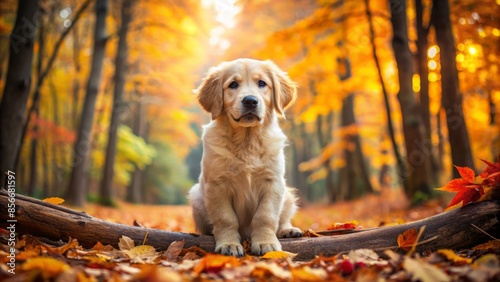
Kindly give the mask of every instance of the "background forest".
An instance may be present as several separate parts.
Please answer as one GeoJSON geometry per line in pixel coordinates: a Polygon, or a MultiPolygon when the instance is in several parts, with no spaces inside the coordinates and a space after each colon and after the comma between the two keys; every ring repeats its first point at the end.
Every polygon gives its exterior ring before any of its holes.
{"type": "Polygon", "coordinates": [[[17,192],[38,197],[61,196],[71,204],[80,206],[89,200],[111,205],[118,199],[136,203],[161,204],[185,204],[187,191],[198,178],[201,154],[200,127],[211,118],[202,111],[192,93],[209,67],[225,61],[243,57],[273,60],[299,84],[298,99],[282,124],[291,142],[287,150],[289,184],[300,189],[302,202],[331,202],[358,198],[367,193],[389,193],[401,188],[412,202],[417,203],[435,196],[434,188],[441,186],[458,173],[452,165],[469,167],[480,171],[484,166],[480,159],[495,160],[500,154],[500,85],[499,81],[500,19],[500,0],[442,0],[387,1],[371,0],[218,1],[104,0],[28,0],[22,1],[6,0],[0,3],[0,81],[2,97],[0,108],[0,171],[15,170],[17,192]]]}

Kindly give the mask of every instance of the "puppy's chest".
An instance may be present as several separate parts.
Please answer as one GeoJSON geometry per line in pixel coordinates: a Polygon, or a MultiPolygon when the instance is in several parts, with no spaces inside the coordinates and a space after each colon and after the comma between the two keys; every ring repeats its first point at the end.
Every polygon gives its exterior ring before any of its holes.
{"type": "Polygon", "coordinates": [[[240,171],[250,173],[262,173],[275,166],[279,164],[278,158],[279,152],[267,152],[262,148],[258,148],[255,146],[250,146],[241,148],[233,149],[233,153],[235,157],[232,161],[231,164],[236,171],[240,171]]]}

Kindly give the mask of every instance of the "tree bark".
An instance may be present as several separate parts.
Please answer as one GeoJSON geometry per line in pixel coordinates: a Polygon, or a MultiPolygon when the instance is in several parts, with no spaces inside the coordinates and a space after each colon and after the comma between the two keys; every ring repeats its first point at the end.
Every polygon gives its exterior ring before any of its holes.
{"type": "Polygon", "coordinates": [[[407,174],[403,176],[406,183],[405,188],[405,192],[410,200],[414,200],[418,192],[428,195],[432,195],[429,181],[430,169],[430,156],[432,152],[428,147],[432,140],[424,140],[424,129],[422,125],[421,113],[412,88],[412,78],[413,72],[412,57],[408,44],[406,8],[406,1],[402,1],[390,0],[391,12],[391,21],[393,29],[393,34],[392,45],[394,50],[394,54],[398,70],[399,90],[397,97],[400,105],[403,122],[403,131],[405,139],[406,154],[407,174]]]}
{"type": "MultiPolygon", "coordinates": [[[[440,49],[441,77],[442,93],[442,105],[445,111],[448,131],[448,138],[451,148],[452,164],[458,166],[467,167],[475,169],[474,161],[473,161],[470,143],[462,106],[462,95],[459,88],[458,72],[456,66],[456,51],[450,18],[450,9],[448,1],[433,0],[432,19],[435,29],[437,42],[440,49]]],[[[458,171],[452,168],[454,177],[460,177],[458,171]]]]}
{"type": "Polygon", "coordinates": [[[23,121],[32,80],[32,72],[33,50],[35,41],[37,21],[37,13],[39,6],[39,0],[19,0],[18,5],[16,19],[10,38],[8,67],[2,99],[0,105],[0,185],[4,184],[4,173],[8,170],[15,170],[16,155],[19,149],[21,139],[23,121]]]}
{"type": "MultiPolygon", "coordinates": [[[[142,193],[141,193],[143,174],[143,170],[136,166],[134,171],[132,175],[131,182],[127,188],[126,201],[133,203],[138,203],[142,202],[142,193]]],[[[137,105],[134,122],[133,133],[138,136],[144,138],[145,136],[145,130],[146,106],[144,102],[139,98],[137,105]]]]}
{"type": "Polygon", "coordinates": [[[105,22],[108,9],[108,0],[97,0],[95,8],[96,18],[94,34],[94,43],[91,69],[88,80],[85,99],[81,116],[77,139],[74,145],[74,151],[72,159],[72,170],[70,180],[65,199],[71,204],[77,206],[83,206],[86,200],[86,188],[83,184],[86,176],[86,171],[91,144],[90,140],[94,115],[95,105],[101,80],[102,67],[104,59],[104,55],[107,38],[105,26],[105,22]]]}
{"type": "Polygon", "coordinates": [[[428,72],[428,62],[427,57],[429,28],[430,22],[425,25],[424,20],[424,9],[426,9],[421,0],[415,0],[416,19],[417,39],[416,43],[417,47],[417,53],[418,71],[420,82],[420,89],[419,93],[422,118],[423,124],[425,128],[425,138],[429,154],[431,170],[430,171],[430,176],[434,185],[438,185],[438,175],[440,171],[436,157],[434,144],[432,142],[432,132],[431,121],[432,115],[430,111],[430,105],[428,72]]]}
{"type": "MultiPolygon", "coordinates": [[[[389,97],[384,81],[375,43],[375,32],[373,23],[372,14],[369,5],[369,0],[365,0],[366,11],[366,15],[368,20],[369,28],[369,34],[372,51],[373,58],[376,65],[377,70],[377,74],[379,78],[382,92],[384,99],[385,110],[386,114],[388,131],[391,142],[396,160],[397,164],[397,173],[399,178],[403,178],[407,173],[405,162],[399,150],[399,147],[395,138],[395,131],[394,126],[392,121],[391,112],[392,112],[389,97]]],[[[402,180],[402,184],[405,189],[407,189],[407,182],[403,181],[402,180]]]]}
{"type": "Polygon", "coordinates": [[[125,82],[125,74],[128,50],[127,39],[128,28],[132,18],[132,1],[122,1],[121,16],[121,27],[119,33],[119,37],[116,60],[115,61],[114,90],[113,105],[108,135],[108,143],[106,153],[104,168],[103,177],[100,189],[100,203],[104,205],[112,205],[113,201],[113,185],[114,167],[117,145],[117,131],[120,124],[120,116],[124,109],[123,95],[125,82]]]}
{"type": "MultiPolygon", "coordinates": [[[[423,234],[416,249],[418,252],[442,249],[463,249],[472,247],[491,240],[491,236],[500,238],[500,224],[498,215],[500,214],[500,201],[493,200],[470,204],[464,207],[440,214],[421,220],[400,225],[369,229],[362,229],[352,234],[334,236],[312,237],[293,239],[279,239],[284,251],[298,253],[296,260],[309,260],[319,255],[331,256],[352,250],[366,248],[376,250],[392,249],[401,251],[397,244],[397,237],[405,231],[414,228],[418,230],[425,225],[423,234]]],[[[77,239],[83,247],[90,248],[99,242],[117,247],[120,238],[124,235],[133,239],[137,245],[141,244],[147,235],[146,244],[153,246],[159,250],[165,250],[174,241],[185,240],[185,248],[197,246],[209,252],[214,252],[215,242],[212,236],[165,231],[155,229],[130,226],[108,222],[94,218],[84,213],[48,203],[21,195],[16,195],[16,232],[45,238],[55,241],[66,240],[70,237],[77,239]]],[[[9,219],[7,210],[9,198],[5,190],[0,190],[0,227],[5,228],[9,219]]]]}
{"type": "MultiPolygon", "coordinates": [[[[351,200],[358,197],[362,194],[366,192],[370,193],[374,191],[370,181],[362,151],[360,136],[357,133],[344,136],[343,139],[347,146],[344,150],[345,166],[340,169],[338,190],[342,191],[341,195],[344,198],[338,198],[338,200],[351,200]],[[354,145],[353,149],[350,147],[354,145]]],[[[342,100],[341,125],[343,128],[355,125],[356,123],[354,112],[354,94],[351,93],[342,100]]]]}
{"type": "Polygon", "coordinates": [[[35,110],[35,106],[37,106],[40,98],[40,91],[44,81],[52,67],[53,63],[54,63],[57,56],[59,50],[65,38],[70,31],[76,24],[79,19],[88,6],[91,0],[87,0],[87,1],[83,3],[79,10],[77,11],[75,16],[72,21],[72,23],[61,35],[58,40],[55,44],[54,50],[49,58],[45,68],[39,74],[37,82],[35,86],[34,93],[31,106],[27,114],[26,120],[24,123],[20,141],[20,145],[16,155],[15,167],[18,163],[20,158],[21,151],[25,138],[29,124],[31,119],[31,115],[35,110]]]}

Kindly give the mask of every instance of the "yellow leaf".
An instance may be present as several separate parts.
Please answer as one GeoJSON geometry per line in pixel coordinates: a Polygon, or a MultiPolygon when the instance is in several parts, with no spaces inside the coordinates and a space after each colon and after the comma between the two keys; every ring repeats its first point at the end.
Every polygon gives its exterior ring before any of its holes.
{"type": "Polygon", "coordinates": [[[437,267],[431,264],[421,260],[408,257],[406,257],[403,263],[403,267],[412,275],[413,280],[419,280],[424,282],[429,281],[450,281],[451,279],[444,271],[437,267]]]}
{"type": "Polygon", "coordinates": [[[324,281],[327,277],[327,273],[325,269],[321,268],[312,268],[308,266],[304,266],[306,267],[298,268],[291,268],[290,271],[292,275],[292,280],[299,281],[324,281]]]}
{"type": "Polygon", "coordinates": [[[50,204],[58,205],[64,202],[65,200],[61,198],[57,197],[51,197],[43,199],[43,202],[52,203],[50,204]]]}
{"type": "Polygon", "coordinates": [[[292,259],[298,255],[295,253],[288,252],[284,251],[272,251],[264,254],[261,258],[268,259],[279,259],[292,258],[292,259]]]}
{"type": "Polygon", "coordinates": [[[448,259],[449,261],[458,262],[463,262],[469,264],[473,261],[469,258],[465,258],[458,255],[452,250],[448,249],[441,249],[437,251],[437,253],[442,255],[448,259]]]}
{"type": "Polygon", "coordinates": [[[494,254],[487,254],[475,260],[473,264],[472,263],[473,268],[477,269],[490,270],[494,270],[498,271],[500,267],[500,262],[498,257],[494,254]]]}
{"type": "Polygon", "coordinates": [[[27,260],[20,268],[25,271],[38,270],[42,275],[45,281],[49,279],[57,277],[61,273],[70,269],[71,267],[67,264],[51,257],[38,257],[32,258],[27,260]]]}
{"type": "Polygon", "coordinates": [[[142,258],[153,257],[157,255],[157,253],[154,247],[149,245],[141,245],[139,246],[133,247],[132,249],[123,251],[125,254],[131,258],[139,257],[142,258]]]}

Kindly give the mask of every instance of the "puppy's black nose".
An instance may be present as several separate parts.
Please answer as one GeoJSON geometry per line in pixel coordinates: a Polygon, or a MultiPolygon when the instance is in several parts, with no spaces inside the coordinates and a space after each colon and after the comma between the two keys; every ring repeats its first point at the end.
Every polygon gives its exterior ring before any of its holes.
{"type": "Polygon", "coordinates": [[[254,96],[245,96],[242,101],[243,105],[248,109],[255,109],[257,107],[258,103],[258,101],[256,97],[254,96]]]}

